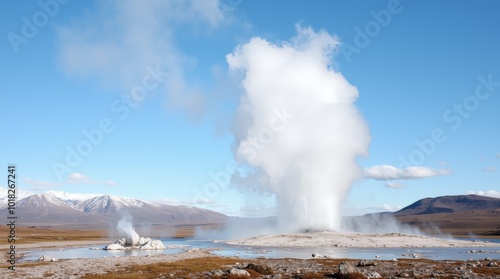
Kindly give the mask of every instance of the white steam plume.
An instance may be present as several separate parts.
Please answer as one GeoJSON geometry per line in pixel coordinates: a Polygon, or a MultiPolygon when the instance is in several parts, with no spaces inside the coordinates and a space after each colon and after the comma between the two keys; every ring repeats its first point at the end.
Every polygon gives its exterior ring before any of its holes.
{"type": "Polygon", "coordinates": [[[289,42],[274,44],[258,37],[251,39],[248,43],[238,46],[235,51],[226,57],[231,70],[243,72],[242,86],[244,90],[235,120],[233,131],[236,141],[235,156],[238,161],[252,169],[246,174],[236,174],[234,180],[240,188],[275,194],[278,208],[279,225],[281,230],[294,231],[302,229],[323,229],[336,230],[341,228],[341,204],[353,182],[363,175],[356,162],[357,156],[367,155],[370,138],[367,125],[354,104],[358,96],[358,90],[346,80],[344,76],[332,67],[332,55],[339,45],[338,39],[324,31],[315,32],[314,29],[297,26],[297,35],[289,42]]]}

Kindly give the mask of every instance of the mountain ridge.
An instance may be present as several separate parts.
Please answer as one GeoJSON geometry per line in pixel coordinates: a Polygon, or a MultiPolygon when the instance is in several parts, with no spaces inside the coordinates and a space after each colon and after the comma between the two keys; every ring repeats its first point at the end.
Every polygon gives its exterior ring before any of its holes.
{"type": "MultiPolygon", "coordinates": [[[[191,206],[165,204],[105,194],[73,194],[56,191],[51,191],[41,194],[23,192],[16,205],[19,221],[23,225],[78,225],[109,226],[127,215],[131,217],[135,224],[144,225],[158,224],[175,225],[218,224],[225,223],[230,217],[216,212],[191,206]]],[[[480,235],[489,236],[500,236],[500,198],[496,198],[476,195],[452,195],[421,199],[395,212],[383,212],[354,217],[346,219],[358,220],[359,224],[366,224],[371,217],[384,216],[392,216],[402,224],[415,226],[424,231],[430,227],[437,227],[443,232],[458,236],[480,235]]],[[[2,196],[5,189],[1,187],[0,198],[0,216],[7,216],[7,211],[6,195],[2,196]]]]}
{"type": "MultiPolygon", "coordinates": [[[[127,215],[133,218],[135,223],[146,224],[190,224],[223,223],[228,219],[226,215],[214,211],[188,206],[157,203],[136,199],[104,194],[73,194],[57,191],[50,191],[43,193],[30,194],[24,193],[16,202],[16,211],[20,223],[27,225],[56,224],[85,224],[102,225],[116,221],[127,215]]],[[[6,197],[0,197],[0,216],[8,216],[6,197]]]]}
{"type": "Polygon", "coordinates": [[[427,198],[421,199],[409,205],[394,213],[395,216],[412,215],[438,214],[443,213],[452,213],[478,210],[483,211],[500,209],[500,198],[496,198],[477,195],[449,195],[445,196],[441,196],[432,198],[427,198]]]}
{"type": "Polygon", "coordinates": [[[432,198],[426,198],[419,200],[396,212],[390,213],[393,216],[401,223],[418,227],[424,231],[430,227],[434,226],[438,227],[441,232],[450,234],[455,236],[466,237],[473,235],[478,235],[492,237],[496,237],[500,236],[500,198],[491,197],[476,195],[451,195],[432,198]]]}

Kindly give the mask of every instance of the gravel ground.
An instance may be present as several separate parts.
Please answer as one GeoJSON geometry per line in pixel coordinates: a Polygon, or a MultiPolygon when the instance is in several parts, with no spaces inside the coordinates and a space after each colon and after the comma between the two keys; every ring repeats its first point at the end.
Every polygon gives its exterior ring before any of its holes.
{"type": "MultiPolygon", "coordinates": [[[[475,261],[443,261],[421,260],[403,259],[395,261],[351,260],[329,259],[297,260],[295,259],[276,259],[272,260],[258,261],[255,264],[263,266],[258,268],[249,267],[258,270],[267,270],[271,269],[273,274],[265,275],[261,275],[255,278],[350,278],[348,277],[340,277],[355,273],[361,274],[365,278],[460,278],[500,278],[500,266],[489,264],[496,261],[489,260],[475,261]]],[[[192,278],[210,278],[216,272],[212,271],[211,273],[200,274],[192,278]]],[[[234,267],[237,269],[244,269],[249,266],[250,262],[246,262],[234,267]]],[[[226,274],[230,272],[225,271],[226,274]]]]}
{"type": "MultiPolygon", "coordinates": [[[[373,260],[354,260],[330,259],[317,255],[309,260],[289,259],[260,259],[252,260],[242,259],[232,266],[219,270],[210,270],[185,277],[170,276],[166,275],[156,278],[248,278],[247,273],[253,278],[345,278],[342,273],[357,273],[362,274],[360,278],[500,278],[500,254],[492,254],[485,256],[494,258],[477,261],[436,261],[424,259],[401,259],[389,261],[373,260]],[[249,267],[250,262],[254,265],[249,267]]],[[[4,264],[0,273],[0,278],[10,279],[25,278],[80,278],[86,274],[103,274],[107,272],[120,273],[126,266],[170,262],[189,259],[197,259],[201,262],[206,257],[216,257],[207,250],[197,250],[173,255],[165,255],[114,257],[94,259],[77,259],[38,263],[24,263],[16,267],[16,272],[9,271],[4,264]]],[[[407,236],[398,234],[376,235],[341,235],[334,233],[310,233],[306,234],[263,236],[235,242],[231,244],[247,245],[256,244],[263,247],[267,243],[271,243],[275,246],[304,247],[311,246],[340,245],[334,247],[457,247],[461,246],[474,247],[494,247],[493,243],[452,241],[423,237],[407,236]]],[[[105,244],[110,241],[71,241],[67,242],[49,242],[22,246],[18,253],[28,250],[40,250],[58,247],[81,247],[105,244]]],[[[5,263],[5,254],[2,250],[3,263],[5,263]]]]}
{"type": "Polygon", "coordinates": [[[45,262],[38,265],[22,265],[16,268],[16,271],[10,271],[5,267],[1,274],[0,278],[4,279],[39,278],[59,278],[63,279],[80,278],[86,274],[99,274],[103,273],[117,271],[125,266],[132,265],[142,265],[161,262],[171,262],[186,259],[199,258],[212,256],[205,250],[197,250],[199,251],[186,252],[173,255],[164,255],[144,256],[136,257],[132,256],[128,257],[116,257],[92,259],[78,259],[64,260],[53,262],[45,262]]]}
{"type": "MultiPolygon", "coordinates": [[[[164,275],[156,278],[350,278],[343,276],[354,273],[363,277],[350,277],[353,278],[483,278],[500,278],[500,267],[498,260],[487,259],[479,261],[436,261],[421,259],[402,259],[389,261],[369,260],[315,259],[304,260],[294,259],[269,259],[243,260],[221,270],[209,270],[188,276],[164,275]],[[241,274],[238,277],[234,274],[241,274]]],[[[135,257],[124,257],[97,259],[80,259],[51,262],[41,265],[20,268],[15,272],[2,272],[1,278],[80,278],[86,274],[96,274],[110,272],[119,273],[123,267],[133,265],[140,265],[163,262],[170,262],[187,259],[198,259],[202,262],[205,257],[216,257],[203,250],[172,255],[162,255],[135,257]]]]}

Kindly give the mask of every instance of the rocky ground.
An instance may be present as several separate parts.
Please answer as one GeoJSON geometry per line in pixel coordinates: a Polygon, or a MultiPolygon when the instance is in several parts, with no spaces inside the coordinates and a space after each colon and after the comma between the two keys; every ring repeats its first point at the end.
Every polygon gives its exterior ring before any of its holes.
{"type": "Polygon", "coordinates": [[[161,255],[134,257],[124,257],[93,259],[79,259],[27,264],[19,267],[15,272],[2,272],[1,278],[85,278],[89,279],[118,278],[347,278],[492,278],[500,278],[500,260],[487,258],[473,261],[437,261],[422,259],[398,259],[388,261],[374,260],[330,259],[317,255],[313,258],[305,260],[293,259],[258,259],[254,260],[218,257],[210,254],[208,250],[198,250],[174,255],[161,255]]]}
{"type": "MultiPolygon", "coordinates": [[[[113,257],[94,259],[53,260],[50,256],[43,259],[48,261],[18,263],[15,271],[7,270],[5,251],[1,248],[2,256],[0,278],[10,279],[25,278],[74,278],[97,279],[136,278],[282,278],[342,278],[346,279],[369,278],[500,278],[500,253],[488,253],[481,260],[461,261],[452,260],[440,261],[420,259],[371,260],[333,259],[315,254],[309,259],[254,259],[226,258],[213,255],[209,250],[194,250],[173,255],[164,254],[145,256],[113,257]]],[[[396,245],[398,239],[406,239],[405,245],[412,245],[413,242],[428,245],[434,241],[437,247],[451,247],[463,243],[445,242],[424,237],[408,237],[397,234],[373,236],[356,236],[350,235],[339,240],[339,235],[332,234],[328,235],[300,234],[283,236],[267,236],[245,240],[248,246],[252,241],[260,245],[272,241],[290,246],[298,246],[333,245],[340,243],[346,247],[358,247],[369,242],[372,247],[388,247],[386,245],[396,245]],[[324,242],[317,242],[322,238],[324,242]]],[[[19,255],[28,250],[39,250],[66,247],[101,245],[111,240],[95,240],[93,235],[88,236],[59,237],[50,230],[50,242],[44,237],[42,242],[28,242],[29,238],[24,239],[25,244],[19,247],[19,255]]],[[[476,253],[481,253],[480,247],[493,245],[489,243],[480,242],[470,246],[476,253]]],[[[38,234],[32,237],[40,238],[38,234]]]]}
{"type": "Polygon", "coordinates": [[[63,279],[76,278],[83,278],[87,276],[107,274],[121,274],[120,270],[126,269],[126,267],[162,263],[168,263],[181,260],[197,258],[210,257],[207,251],[197,251],[187,252],[174,255],[160,255],[136,257],[117,257],[90,259],[80,259],[60,260],[50,261],[51,257],[46,257],[50,260],[46,262],[40,262],[22,263],[16,266],[16,271],[9,271],[5,265],[2,269],[0,278],[4,279],[39,278],[59,278],[63,279]]]}
{"type": "MultiPolygon", "coordinates": [[[[246,270],[255,275],[254,270],[261,274],[255,278],[500,278],[500,268],[495,261],[488,259],[480,261],[472,261],[468,262],[458,261],[446,261],[412,260],[408,259],[389,261],[353,260],[326,259],[310,260],[278,259],[280,260],[270,260],[260,261],[261,265],[254,263],[243,263],[240,265],[235,265],[235,268],[246,270]],[[265,271],[272,270],[269,274],[263,275],[261,271],[265,271]]],[[[209,272],[198,277],[199,278],[211,278],[209,272]]],[[[230,273],[231,269],[225,273],[226,274],[230,273]]]]}

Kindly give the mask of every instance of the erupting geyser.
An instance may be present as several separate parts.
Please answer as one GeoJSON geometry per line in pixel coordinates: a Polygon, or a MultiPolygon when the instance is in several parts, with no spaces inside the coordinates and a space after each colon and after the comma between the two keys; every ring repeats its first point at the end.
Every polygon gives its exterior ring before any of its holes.
{"type": "Polygon", "coordinates": [[[115,241],[115,243],[107,245],[103,250],[122,250],[128,248],[134,248],[146,250],[156,250],[167,249],[164,245],[161,240],[152,239],[147,237],[140,237],[136,232],[131,222],[131,217],[125,216],[118,222],[117,226],[118,232],[122,235],[126,236],[125,238],[121,238],[115,241]]]}
{"type": "Polygon", "coordinates": [[[140,237],[136,232],[131,222],[130,217],[125,216],[118,222],[117,227],[118,232],[122,235],[126,236],[125,239],[125,246],[133,246],[137,243],[139,242],[140,237]]]}
{"type": "Polygon", "coordinates": [[[295,231],[303,229],[324,230],[339,230],[341,222],[340,207],[353,182],[361,177],[361,170],[356,162],[356,157],[367,155],[370,137],[367,125],[355,106],[358,92],[332,65],[332,56],[340,43],[338,39],[324,31],[316,32],[310,28],[304,28],[297,26],[298,35],[289,42],[274,44],[260,38],[254,38],[227,56],[227,61],[231,70],[241,70],[244,75],[242,82],[244,92],[236,116],[233,131],[236,141],[235,156],[239,163],[247,165],[251,171],[243,174],[237,173],[233,179],[240,188],[276,194],[280,229],[295,231]]]}

